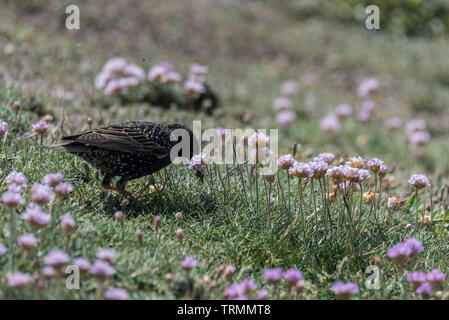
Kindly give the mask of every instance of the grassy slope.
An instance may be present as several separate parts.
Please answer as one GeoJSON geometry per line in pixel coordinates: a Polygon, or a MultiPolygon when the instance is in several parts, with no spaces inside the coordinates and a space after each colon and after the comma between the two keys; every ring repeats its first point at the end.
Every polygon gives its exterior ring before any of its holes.
{"type": "MultiPolygon", "coordinates": [[[[293,139],[301,142],[298,158],[309,158],[312,153],[331,151],[342,157],[359,154],[365,157],[379,156],[396,169],[393,176],[401,183],[389,195],[409,195],[405,179],[417,170],[430,173],[436,186],[446,184],[449,164],[443,160],[448,153],[447,130],[447,75],[449,63],[445,58],[449,45],[446,40],[396,39],[387,34],[366,32],[361,26],[348,26],[317,18],[301,21],[258,3],[187,1],[152,1],[142,4],[137,1],[125,1],[120,5],[107,5],[105,0],[81,5],[81,31],[71,32],[64,30],[64,1],[50,2],[48,9],[17,7],[8,1],[0,6],[0,69],[3,75],[0,91],[0,118],[13,122],[8,107],[14,99],[41,106],[36,112],[25,112],[21,127],[11,126],[8,148],[8,161],[2,153],[2,169],[6,173],[12,168],[24,172],[31,182],[40,180],[44,173],[62,171],[75,188],[75,192],[53,210],[73,213],[78,224],[69,253],[74,256],[83,255],[93,260],[97,248],[111,246],[118,252],[117,274],[112,284],[127,288],[134,298],[170,298],[183,296],[182,281],[173,291],[162,278],[166,272],[178,272],[180,259],[189,252],[200,259],[201,267],[196,274],[201,276],[210,264],[210,272],[219,264],[232,263],[238,266],[237,279],[250,275],[260,281],[260,270],[269,266],[297,267],[304,271],[307,279],[315,280],[308,297],[332,297],[328,290],[332,281],[342,278],[352,279],[362,285],[363,281],[359,276],[375,255],[383,255],[388,245],[394,244],[404,236],[403,231],[392,229],[384,240],[375,233],[360,240],[356,257],[343,239],[325,237],[319,247],[311,251],[298,236],[279,241],[285,229],[285,208],[281,208],[271,226],[267,227],[265,209],[258,217],[246,203],[239,186],[230,201],[224,201],[222,192],[217,192],[207,184],[198,184],[196,178],[184,168],[176,168],[165,193],[148,196],[144,212],[136,213],[116,196],[100,190],[96,172],[71,156],[44,151],[41,158],[37,149],[27,147],[35,143],[24,134],[39,116],[50,112],[55,118],[52,126],[57,127],[63,112],[67,116],[63,130],[75,132],[86,128],[85,118],[94,117],[94,125],[132,119],[146,119],[164,122],[199,119],[208,127],[275,127],[271,103],[284,79],[297,79],[308,70],[319,76],[313,85],[302,90],[295,107],[301,115],[288,132],[282,128],[281,148],[287,152],[293,139]],[[105,61],[112,56],[122,56],[146,68],[161,60],[171,61],[185,74],[189,63],[196,61],[209,65],[208,80],[221,96],[223,108],[214,117],[177,110],[163,110],[145,105],[120,106],[115,104],[100,111],[102,96],[93,89],[93,80],[105,61]],[[363,125],[350,121],[344,124],[343,132],[332,142],[317,130],[320,117],[340,103],[348,103],[358,108],[362,102],[354,91],[364,76],[378,76],[383,84],[380,93],[373,99],[379,104],[374,123],[363,125]],[[425,159],[410,156],[401,134],[393,135],[378,129],[384,118],[395,115],[407,119],[410,115],[427,118],[432,137],[425,159]],[[172,214],[183,210],[187,224],[185,244],[179,249],[174,234],[177,226],[172,214]],[[112,214],[119,208],[128,213],[124,240],[112,214]],[[163,221],[157,240],[151,222],[154,214],[161,214],[163,221]],[[139,249],[133,233],[138,229],[144,230],[144,249],[139,249]],[[251,124],[243,124],[240,119],[243,112],[251,114],[251,124]],[[335,271],[336,266],[345,256],[349,259],[342,271],[335,271]],[[368,137],[365,145],[356,144],[356,138],[362,134],[368,137]],[[12,145],[13,138],[20,142],[12,145]]],[[[427,259],[421,260],[422,268],[447,267],[444,256],[449,248],[432,239],[431,232],[424,232],[427,259]]],[[[54,228],[38,255],[43,256],[49,249],[63,246],[60,229],[54,228]]],[[[66,293],[68,297],[95,297],[95,282],[91,281],[79,293],[66,293]]],[[[133,190],[141,190],[146,180],[142,179],[131,184],[133,190]]],[[[397,288],[391,288],[390,295],[401,296],[397,288]]],[[[46,142],[59,137],[59,129],[46,142]]],[[[158,182],[163,183],[165,177],[158,177],[158,182]]],[[[364,290],[361,296],[373,294],[364,290]]],[[[7,211],[1,209],[3,220],[7,211]]]]}

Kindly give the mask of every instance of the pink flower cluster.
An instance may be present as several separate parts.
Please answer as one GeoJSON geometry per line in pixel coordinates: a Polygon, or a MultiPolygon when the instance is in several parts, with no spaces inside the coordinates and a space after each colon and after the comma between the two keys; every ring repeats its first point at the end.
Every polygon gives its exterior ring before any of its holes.
{"type": "Polygon", "coordinates": [[[320,122],[320,129],[325,132],[331,135],[334,135],[341,131],[341,125],[339,119],[337,115],[333,113],[329,113],[323,117],[320,122]]]}
{"type": "Polygon", "coordinates": [[[367,122],[371,120],[373,113],[375,109],[375,104],[373,101],[369,100],[363,102],[361,111],[357,114],[357,119],[362,122],[367,122]]]}
{"type": "MultiPolygon", "coordinates": [[[[273,102],[273,107],[278,113],[276,117],[276,121],[278,125],[282,127],[286,127],[296,119],[296,113],[292,110],[293,102],[288,98],[284,96],[280,96],[275,98],[273,102]]],[[[299,86],[296,81],[290,80],[283,83],[281,87],[281,93],[284,95],[293,95],[297,93],[299,89],[299,86]]]]}
{"type": "Polygon", "coordinates": [[[371,77],[363,79],[358,88],[358,92],[359,96],[364,97],[368,96],[370,94],[375,91],[379,88],[379,82],[377,78],[373,77],[371,77]]]}
{"type": "Polygon", "coordinates": [[[411,119],[406,125],[405,130],[406,138],[409,144],[410,148],[416,150],[417,154],[420,156],[424,155],[424,148],[426,144],[430,141],[430,135],[428,131],[426,131],[426,124],[425,120],[421,119],[411,119]]]}
{"type": "Polygon", "coordinates": [[[420,252],[424,251],[424,247],[422,245],[420,241],[414,238],[410,238],[398,243],[393,247],[388,248],[387,252],[387,256],[398,263],[403,265],[411,258],[420,252]]]}
{"type": "Polygon", "coordinates": [[[421,295],[425,298],[430,298],[433,294],[433,290],[438,290],[446,279],[446,275],[438,269],[434,269],[426,274],[426,273],[418,271],[412,271],[407,274],[407,280],[410,284],[415,293],[421,295]]]}
{"type": "Polygon", "coordinates": [[[129,89],[137,86],[141,80],[145,79],[145,74],[144,70],[135,64],[129,63],[124,58],[116,57],[108,60],[95,80],[95,87],[98,89],[102,89],[106,95],[126,94],[129,90],[129,89]]]}
{"type": "Polygon", "coordinates": [[[41,136],[47,133],[47,132],[49,128],[48,124],[44,121],[40,120],[32,125],[32,130],[37,134],[41,136]]]}
{"type": "Polygon", "coordinates": [[[269,161],[273,153],[269,147],[270,143],[270,138],[261,132],[257,132],[252,135],[248,140],[248,145],[251,151],[251,155],[250,162],[252,165],[259,164],[263,166],[269,163],[269,161]]]}
{"type": "Polygon", "coordinates": [[[3,121],[0,118],[0,137],[1,137],[7,133],[8,129],[8,123],[3,121]]]}
{"type": "Polygon", "coordinates": [[[177,83],[181,81],[182,77],[179,73],[175,72],[174,69],[173,65],[167,62],[159,62],[161,63],[155,65],[149,70],[148,75],[148,80],[153,81],[157,81],[161,83],[177,83]]]}
{"type": "Polygon", "coordinates": [[[184,85],[188,92],[194,96],[198,96],[206,91],[206,88],[204,84],[205,78],[205,73],[206,75],[208,69],[207,66],[202,65],[198,64],[193,64],[190,68],[190,72],[187,80],[184,85]]]}
{"type": "Polygon", "coordinates": [[[190,163],[188,167],[189,170],[196,171],[201,174],[203,174],[206,167],[207,162],[206,155],[204,152],[199,153],[201,154],[194,155],[191,159],[190,163]]]}

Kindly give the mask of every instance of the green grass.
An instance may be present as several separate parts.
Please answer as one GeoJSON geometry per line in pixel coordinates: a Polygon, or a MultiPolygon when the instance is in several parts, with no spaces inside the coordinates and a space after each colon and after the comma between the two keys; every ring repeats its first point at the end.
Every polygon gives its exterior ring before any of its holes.
{"type": "MultiPolygon", "coordinates": [[[[46,114],[52,114],[51,131],[43,144],[56,143],[62,135],[88,130],[86,118],[93,117],[93,126],[138,119],[167,123],[182,120],[190,126],[192,120],[201,119],[204,126],[234,128],[276,128],[275,113],[271,104],[284,80],[299,78],[309,70],[318,76],[311,86],[301,85],[300,94],[293,99],[299,117],[289,128],[280,130],[280,154],[290,153],[293,140],[299,143],[297,160],[308,161],[320,152],[333,152],[340,158],[356,155],[382,158],[393,171],[387,175],[383,195],[409,199],[413,192],[406,181],[412,173],[425,172],[432,180],[433,212],[426,208],[430,200],[428,191],[420,191],[419,209],[441,220],[447,208],[439,195],[447,193],[449,163],[445,160],[449,153],[447,117],[447,74],[449,67],[446,57],[449,43],[445,37],[404,39],[382,32],[371,33],[356,25],[348,25],[315,17],[303,21],[260,2],[204,2],[152,1],[144,4],[133,0],[127,9],[101,0],[89,5],[80,2],[81,30],[72,32],[64,29],[65,1],[50,1],[31,10],[32,0],[20,5],[7,1],[0,5],[0,71],[0,119],[9,122],[9,133],[0,155],[0,189],[5,191],[3,180],[11,170],[23,171],[30,184],[40,181],[45,174],[60,171],[76,189],[51,209],[55,216],[70,212],[78,223],[66,245],[59,224],[46,228],[44,242],[28,257],[15,245],[13,267],[9,263],[9,255],[0,258],[0,294],[5,298],[44,298],[93,299],[97,297],[97,281],[90,275],[81,276],[81,290],[63,290],[52,280],[39,294],[32,284],[22,291],[8,289],[5,282],[6,273],[14,269],[29,273],[41,270],[44,256],[52,249],[65,249],[72,257],[83,256],[93,261],[98,248],[111,247],[116,251],[116,273],[105,285],[125,288],[134,299],[220,298],[227,283],[221,276],[216,289],[205,292],[202,277],[207,274],[215,280],[217,266],[233,263],[237,268],[231,282],[253,277],[260,287],[270,288],[262,280],[263,269],[273,267],[298,268],[305,274],[306,286],[303,297],[309,299],[334,299],[330,286],[338,279],[358,283],[361,299],[415,299],[397,265],[385,256],[387,248],[408,237],[418,237],[426,249],[406,269],[427,271],[438,268],[447,273],[447,231],[439,223],[406,231],[396,211],[386,226],[376,227],[368,205],[363,206],[366,211],[351,238],[344,206],[339,202],[332,203],[330,213],[336,229],[331,231],[322,207],[322,224],[314,231],[314,222],[301,220],[296,185],[292,180],[290,203],[295,225],[289,216],[287,203],[281,195],[287,193],[287,181],[284,171],[272,189],[276,202],[268,207],[263,179],[259,180],[259,212],[255,211],[256,191],[254,180],[250,183],[246,166],[241,167],[245,190],[237,167],[229,175],[231,191],[225,192],[216,170],[225,178],[225,168],[210,166],[203,182],[183,166],[171,166],[155,175],[156,185],[165,185],[163,191],[150,193],[149,180],[143,177],[128,184],[132,191],[143,194],[144,209],[140,211],[114,193],[101,190],[99,172],[73,156],[35,148],[40,143],[31,133],[31,124],[46,114]],[[94,89],[94,78],[108,58],[122,56],[146,69],[160,61],[171,61],[185,76],[189,64],[196,61],[209,66],[207,80],[221,98],[221,108],[212,116],[175,108],[165,109],[143,103],[124,105],[94,89]],[[363,100],[355,94],[358,83],[366,76],[378,76],[382,86],[373,99],[378,104],[374,119],[365,125],[352,118],[343,123],[341,132],[333,140],[319,130],[319,119],[339,103],[348,103],[358,110],[363,100]],[[403,132],[391,133],[382,128],[383,120],[392,116],[426,119],[432,137],[421,159],[408,149],[403,132]],[[366,270],[376,256],[382,257],[382,290],[369,290],[365,288],[366,270]],[[190,289],[180,263],[186,255],[194,255],[201,263],[191,274],[190,289]],[[185,238],[181,247],[174,233],[180,226],[173,215],[183,211],[185,238]],[[16,99],[26,106],[19,121],[10,107],[16,99]],[[113,215],[120,209],[126,214],[124,233],[113,215]],[[153,220],[155,215],[162,216],[162,225],[156,234],[153,220]],[[138,229],[144,233],[143,244],[139,246],[135,233],[138,229]],[[163,277],[172,272],[176,279],[170,283],[163,277]],[[250,123],[241,121],[243,115],[250,115],[250,123]],[[366,136],[366,143],[360,143],[360,135],[366,136]]],[[[0,207],[0,241],[8,246],[9,236],[8,209],[0,207]]],[[[305,190],[305,216],[314,211],[310,185],[305,190]]],[[[410,210],[404,208],[404,224],[415,222],[413,203],[410,210]]],[[[26,223],[19,219],[16,235],[30,230],[26,223]]],[[[381,202],[380,216],[386,217],[385,202],[381,202]]],[[[286,287],[281,284],[281,298],[287,298],[286,287]]],[[[315,184],[317,201],[321,205],[321,194],[315,184]]],[[[29,199],[29,187],[24,194],[29,199]]],[[[442,296],[448,291],[445,284],[442,296]]]]}

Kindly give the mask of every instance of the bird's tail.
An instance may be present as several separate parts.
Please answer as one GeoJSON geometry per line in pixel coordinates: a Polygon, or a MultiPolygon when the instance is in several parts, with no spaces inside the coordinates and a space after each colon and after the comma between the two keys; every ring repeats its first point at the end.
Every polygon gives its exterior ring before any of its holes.
{"type": "Polygon", "coordinates": [[[43,146],[41,146],[42,148],[52,150],[69,152],[71,153],[88,152],[90,148],[80,143],[73,142],[75,143],[62,144],[43,146]]]}

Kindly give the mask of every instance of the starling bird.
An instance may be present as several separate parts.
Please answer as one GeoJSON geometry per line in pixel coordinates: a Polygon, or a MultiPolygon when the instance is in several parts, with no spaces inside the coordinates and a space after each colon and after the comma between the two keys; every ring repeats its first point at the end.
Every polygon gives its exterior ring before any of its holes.
{"type": "Polygon", "coordinates": [[[189,159],[193,157],[193,143],[194,139],[192,131],[183,125],[178,123],[165,125],[149,122],[133,121],[99,128],[94,130],[76,135],[64,137],[63,139],[72,142],[44,147],[48,149],[64,151],[77,155],[100,170],[104,175],[102,186],[106,189],[116,191],[132,200],[135,204],[141,206],[140,202],[135,199],[130,192],[125,189],[128,180],[136,179],[154,173],[167,166],[172,162],[170,155],[171,149],[183,139],[180,135],[177,140],[171,141],[172,130],[180,129],[187,130],[190,150],[189,159]],[[120,177],[115,187],[110,185],[111,181],[116,176],[120,177]]]}

